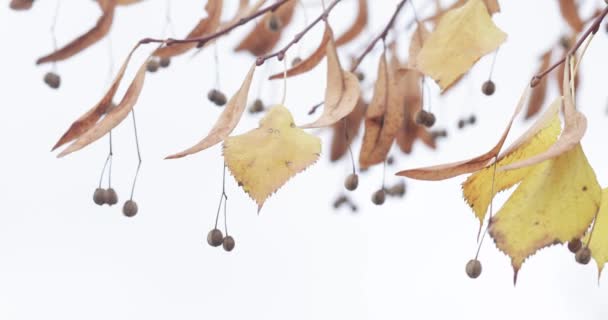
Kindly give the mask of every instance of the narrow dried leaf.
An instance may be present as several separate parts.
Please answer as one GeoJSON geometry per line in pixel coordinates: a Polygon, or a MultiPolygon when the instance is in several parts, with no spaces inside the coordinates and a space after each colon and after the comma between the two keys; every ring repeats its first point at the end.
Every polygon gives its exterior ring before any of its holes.
{"type": "Polygon", "coordinates": [[[190,148],[176,154],[167,157],[166,159],[176,159],[202,151],[224,140],[231,133],[238,123],[242,115],[246,105],[249,91],[255,69],[255,63],[250,69],[240,88],[230,100],[221,114],[216,123],[209,133],[198,143],[190,148]]]}
{"type": "Polygon", "coordinates": [[[608,188],[602,190],[602,194],[600,208],[596,218],[592,229],[593,233],[588,235],[583,239],[583,243],[588,243],[588,246],[591,251],[592,256],[596,262],[598,269],[598,280],[601,275],[603,269],[608,259],[608,188]]]}
{"type": "Polygon", "coordinates": [[[341,66],[331,30],[328,28],[330,35],[330,39],[327,44],[326,50],[327,58],[327,85],[325,94],[324,107],[321,117],[309,124],[300,127],[302,128],[317,128],[330,126],[339,121],[352,112],[358,102],[360,95],[360,90],[358,78],[353,73],[343,70],[341,66]]]}
{"type": "Polygon", "coordinates": [[[397,173],[397,175],[420,180],[442,180],[454,177],[463,174],[475,172],[491,164],[494,160],[493,158],[497,156],[502,148],[515,118],[522,109],[529,95],[529,86],[527,86],[518,103],[511,118],[508,123],[507,126],[497,144],[489,151],[481,155],[468,160],[428,167],[406,170],[397,173]]]}
{"type": "Polygon", "coordinates": [[[95,26],[84,34],[78,37],[63,47],[49,54],[38,59],[36,63],[41,64],[65,60],[75,55],[96,43],[106,36],[112,26],[116,4],[115,0],[110,0],[106,1],[99,1],[102,13],[95,26]]]}
{"type": "Polygon", "coordinates": [[[275,192],[291,178],[315,162],[319,157],[321,150],[321,144],[320,139],[296,127],[290,112],[283,106],[274,106],[261,121],[258,128],[241,135],[227,138],[224,142],[224,157],[226,165],[239,184],[257,203],[259,211],[268,197],[275,192]]]}
{"type": "Polygon", "coordinates": [[[34,2],[33,0],[11,0],[10,4],[10,8],[13,10],[30,10],[34,2]]]}
{"type": "Polygon", "coordinates": [[[133,80],[128,88],[119,104],[114,108],[107,112],[106,116],[82,134],[70,145],[57,156],[62,157],[79,150],[83,148],[102,137],[119,124],[126,118],[133,108],[139,97],[144,84],[147,63],[150,58],[149,56],[139,68],[133,80]]]}
{"type": "Polygon", "coordinates": [[[358,13],[356,18],[353,24],[348,28],[346,32],[337,38],[336,42],[336,46],[339,47],[348,43],[355,39],[365,28],[367,25],[369,17],[368,7],[367,0],[358,0],[358,13]]]}
{"type": "Polygon", "coordinates": [[[52,150],[56,149],[67,143],[72,141],[80,137],[84,133],[94,126],[97,122],[108,110],[111,107],[113,99],[125,73],[126,69],[133,54],[140,44],[137,44],[131,51],[123,63],[116,77],[112,83],[110,88],[102,98],[100,102],[72,123],[69,129],[66,131],[55,145],[52,150]]]}
{"type": "Polygon", "coordinates": [[[236,52],[241,51],[247,51],[256,56],[261,56],[271,51],[276,45],[280,39],[282,32],[291,21],[297,4],[297,0],[290,0],[277,9],[274,13],[269,13],[265,14],[262,19],[246,37],[241,42],[235,49],[236,52]],[[280,23],[279,30],[273,31],[269,29],[268,24],[270,19],[273,14],[275,14],[280,23]]]}
{"type": "MultiPolygon", "coordinates": [[[[570,76],[570,68],[566,67],[563,85],[564,96],[563,101],[563,109],[565,126],[561,136],[555,144],[554,144],[545,152],[518,162],[503,167],[502,170],[511,170],[537,164],[544,161],[551,159],[571,150],[579,144],[587,129],[587,120],[583,113],[576,110],[573,94],[573,88],[574,84],[570,76]]],[[[567,58],[564,64],[569,65],[571,59],[567,58]]]]}
{"type": "Polygon", "coordinates": [[[581,32],[584,27],[584,23],[579,15],[577,6],[575,0],[559,0],[559,7],[561,15],[571,28],[577,33],[581,32]]]}
{"type": "Polygon", "coordinates": [[[432,78],[438,83],[443,91],[447,89],[466,72],[483,56],[497,49],[506,40],[506,34],[495,26],[482,0],[468,0],[464,6],[451,10],[442,17],[437,27],[427,40],[416,58],[416,68],[432,78]]]}
{"type": "Polygon", "coordinates": [[[408,65],[411,69],[416,65],[417,57],[424,44],[431,34],[422,22],[419,22],[416,29],[413,34],[410,42],[409,51],[409,56],[408,65]]]}
{"type": "Polygon", "coordinates": [[[117,5],[124,6],[133,4],[143,1],[141,0],[115,0],[117,4],[117,5]]]}
{"type": "Polygon", "coordinates": [[[407,154],[412,152],[414,142],[419,139],[426,145],[432,149],[436,148],[435,140],[429,131],[423,125],[418,125],[415,121],[415,116],[418,111],[422,109],[422,93],[420,84],[423,76],[422,74],[411,69],[406,75],[404,80],[405,82],[402,94],[405,96],[405,115],[401,130],[397,133],[396,140],[397,144],[402,151],[407,154]]]}
{"type": "Polygon", "coordinates": [[[326,54],[326,50],[328,42],[331,38],[331,31],[329,25],[326,25],[326,27],[320,44],[314,52],[308,57],[304,59],[299,63],[286,71],[285,73],[281,72],[273,75],[269,77],[270,80],[279,79],[283,79],[283,76],[290,77],[302,74],[307,72],[311,70],[315,67],[322,61],[326,54]]]}
{"type": "MultiPolygon", "coordinates": [[[[526,112],[525,117],[527,119],[531,118],[539,112],[545,100],[547,91],[547,81],[546,76],[533,88],[526,112]]],[[[549,67],[551,62],[551,58],[553,50],[551,49],[542,55],[541,60],[541,64],[539,68],[537,73],[541,73],[549,67]]]]}
{"type": "Polygon", "coordinates": [[[333,162],[337,161],[345,155],[354,138],[358,135],[367,107],[366,103],[360,98],[354,110],[342,121],[338,122],[333,125],[333,134],[330,155],[330,160],[333,162]]]}
{"type": "MultiPolygon", "coordinates": [[[[200,20],[187,36],[186,39],[201,37],[216,31],[219,25],[223,7],[223,0],[209,0],[204,7],[208,16],[200,20]]],[[[160,48],[153,53],[154,56],[161,58],[168,58],[180,55],[196,47],[197,43],[193,42],[191,43],[184,43],[174,44],[160,48]]]]}

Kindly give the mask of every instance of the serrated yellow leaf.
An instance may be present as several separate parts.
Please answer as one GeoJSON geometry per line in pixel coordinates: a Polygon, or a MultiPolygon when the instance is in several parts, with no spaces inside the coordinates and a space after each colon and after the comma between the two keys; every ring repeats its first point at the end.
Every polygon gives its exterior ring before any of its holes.
{"type": "Polygon", "coordinates": [[[580,145],[550,160],[545,161],[535,166],[531,170],[500,210],[492,219],[489,229],[489,234],[493,237],[498,248],[509,256],[515,272],[514,280],[517,280],[517,273],[526,259],[540,249],[553,244],[566,242],[574,238],[580,238],[585,232],[594,218],[599,208],[601,197],[601,189],[582,149],[580,145]]]}
{"type": "Polygon", "coordinates": [[[598,213],[592,230],[593,230],[590,243],[589,240],[590,235],[588,234],[583,241],[583,243],[588,243],[588,246],[591,251],[592,256],[596,262],[598,267],[598,278],[601,273],[606,262],[608,262],[608,188],[602,190],[602,196],[599,213],[598,213]]]}
{"type": "Polygon", "coordinates": [[[268,197],[286,183],[289,179],[305,169],[317,160],[321,151],[321,144],[320,139],[295,126],[292,116],[288,109],[280,105],[272,108],[261,121],[258,128],[241,135],[227,138],[224,142],[224,149],[223,153],[226,165],[237,181],[258,205],[258,212],[268,197]]]}
{"type": "Polygon", "coordinates": [[[432,78],[438,83],[443,91],[448,88],[465,73],[484,55],[493,51],[506,40],[506,34],[498,28],[493,22],[486,6],[482,0],[469,0],[465,5],[451,10],[442,17],[437,27],[425,42],[416,59],[416,68],[432,78]]]}
{"type": "Polygon", "coordinates": [[[557,98],[535,125],[530,128],[527,133],[503,154],[499,156],[496,168],[492,165],[485,168],[469,176],[466,181],[462,184],[464,198],[474,212],[481,225],[484,219],[491,200],[497,193],[512,187],[528,175],[534,167],[527,167],[520,169],[508,171],[497,170],[495,169],[510,164],[543,152],[556,142],[561,129],[558,113],[561,102],[561,98],[557,98]],[[494,181],[494,188],[491,187],[494,181]]]}

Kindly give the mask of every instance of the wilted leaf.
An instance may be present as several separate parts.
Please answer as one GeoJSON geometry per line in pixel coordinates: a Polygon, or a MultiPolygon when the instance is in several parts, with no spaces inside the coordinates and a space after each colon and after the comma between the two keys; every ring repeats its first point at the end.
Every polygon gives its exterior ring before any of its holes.
{"type": "Polygon", "coordinates": [[[331,31],[328,27],[330,38],[326,46],[327,64],[327,81],[323,112],[320,118],[309,124],[301,126],[303,128],[316,128],[330,126],[339,121],[352,112],[355,107],[360,96],[360,90],[358,78],[352,73],[342,69],[331,31]]]}
{"type": "Polygon", "coordinates": [[[417,57],[416,68],[432,78],[438,83],[443,91],[448,88],[465,73],[484,55],[493,51],[506,40],[506,34],[496,27],[488,13],[487,9],[482,0],[469,0],[464,6],[451,10],[442,17],[437,27],[427,40],[417,57]]]}
{"type": "Polygon", "coordinates": [[[493,163],[494,159],[493,158],[497,156],[502,148],[515,118],[519,113],[523,107],[529,94],[529,86],[527,86],[517,105],[511,118],[499,141],[497,143],[491,150],[481,155],[468,160],[451,163],[428,167],[406,170],[396,173],[398,175],[421,180],[442,180],[454,177],[463,174],[475,172],[493,163]]]}
{"type": "Polygon", "coordinates": [[[353,24],[349,27],[345,33],[338,37],[336,41],[336,46],[339,47],[350,42],[356,38],[365,28],[368,22],[368,7],[367,0],[358,0],[358,14],[353,24]]]}
{"type": "MultiPolygon", "coordinates": [[[[532,90],[531,96],[529,100],[525,117],[527,119],[531,118],[539,112],[545,100],[547,91],[547,79],[543,78],[532,90]]],[[[551,58],[553,50],[550,49],[542,55],[541,60],[541,64],[538,70],[537,74],[543,72],[549,67],[551,62],[551,58]]]]}
{"type": "MultiPolygon", "coordinates": [[[[200,20],[191,32],[187,35],[186,39],[201,37],[211,33],[215,32],[219,25],[223,6],[223,0],[208,0],[205,6],[205,9],[208,15],[206,18],[200,20]]],[[[197,44],[194,42],[190,43],[181,43],[173,44],[159,48],[153,55],[162,58],[170,58],[184,53],[197,46],[197,44]]]]}
{"type": "Polygon", "coordinates": [[[592,256],[596,262],[598,267],[598,279],[608,259],[608,188],[602,191],[600,208],[594,223],[592,235],[588,234],[583,241],[583,243],[588,243],[588,246],[591,251],[592,256]],[[592,239],[589,239],[590,235],[592,239]]]}
{"type": "Polygon", "coordinates": [[[561,14],[564,19],[573,30],[577,33],[582,31],[584,26],[584,22],[582,20],[579,15],[577,6],[575,0],[559,0],[559,7],[561,14]]]}
{"type": "Polygon", "coordinates": [[[55,145],[52,150],[54,150],[65,144],[79,138],[84,133],[94,126],[103,115],[107,113],[112,104],[112,101],[121,82],[129,62],[134,52],[139,47],[139,43],[130,52],[119,70],[117,75],[109,89],[103,97],[100,102],[76,120],[63,135],[55,145]]]}
{"type": "Polygon", "coordinates": [[[333,125],[333,134],[330,155],[330,160],[333,162],[342,158],[346,153],[354,138],[358,135],[365,112],[367,108],[367,104],[360,98],[354,110],[349,115],[345,117],[343,121],[338,122],[333,125]]]}
{"type": "Polygon", "coordinates": [[[576,147],[552,159],[538,164],[526,176],[504,205],[492,219],[489,229],[489,233],[494,239],[498,248],[510,257],[515,273],[514,282],[517,278],[517,273],[525,259],[540,249],[553,244],[566,242],[574,238],[580,238],[586,231],[599,208],[601,197],[601,190],[593,170],[587,160],[581,147],[578,143],[576,147]]]}
{"type": "Polygon", "coordinates": [[[408,66],[413,69],[416,65],[417,57],[424,44],[431,34],[422,22],[419,22],[416,29],[412,35],[409,48],[409,55],[408,66]]]}
{"type": "Polygon", "coordinates": [[[105,1],[98,1],[102,11],[102,15],[98,20],[95,26],[87,32],[66,45],[65,46],[50,54],[39,58],[36,63],[40,64],[65,60],[84,50],[97,42],[107,35],[112,25],[116,4],[115,0],[109,0],[105,1]]]}
{"type": "Polygon", "coordinates": [[[511,187],[520,182],[523,178],[529,174],[534,167],[528,167],[517,170],[508,171],[496,170],[501,167],[546,151],[557,139],[561,130],[560,120],[558,114],[561,103],[561,98],[558,98],[527,132],[522,135],[519,139],[502,154],[498,158],[496,164],[488,166],[473,174],[462,184],[463,194],[466,201],[474,212],[480,223],[481,227],[491,200],[498,193],[511,187]]]}
{"type": "Polygon", "coordinates": [[[138,99],[144,84],[147,62],[151,56],[142,63],[133,80],[128,88],[119,104],[107,112],[106,116],[82,134],[70,145],[57,156],[62,157],[79,150],[102,137],[115,127],[126,118],[133,108],[138,99]]]}
{"type": "Polygon", "coordinates": [[[275,74],[269,77],[270,80],[277,79],[281,79],[285,76],[290,77],[302,74],[311,70],[320,63],[325,56],[326,52],[327,45],[331,38],[332,30],[331,32],[331,27],[327,24],[320,44],[314,52],[308,57],[304,59],[299,63],[286,71],[275,74]]]}
{"type": "Polygon", "coordinates": [[[261,20],[247,36],[241,42],[235,49],[235,51],[247,51],[256,56],[261,56],[271,51],[276,45],[280,39],[282,31],[291,22],[297,2],[297,0],[290,0],[277,9],[274,13],[270,12],[265,14],[261,20]],[[270,30],[269,26],[269,22],[273,13],[279,21],[279,27],[277,31],[270,30]]]}
{"type": "Polygon", "coordinates": [[[259,212],[266,199],[292,177],[305,169],[317,160],[321,151],[321,144],[320,139],[296,127],[289,111],[283,106],[276,106],[269,110],[267,115],[261,120],[258,128],[241,135],[227,138],[224,143],[224,158],[227,166],[237,181],[258,205],[259,212]]]}
{"type": "MultiPolygon", "coordinates": [[[[544,152],[535,156],[526,159],[503,167],[502,170],[509,170],[516,169],[540,163],[558,156],[572,149],[578,145],[585,133],[587,128],[587,120],[585,116],[575,108],[575,104],[573,94],[573,89],[574,83],[570,76],[570,68],[566,66],[563,84],[564,97],[563,98],[563,109],[565,126],[563,131],[557,142],[544,152]]],[[[564,63],[568,66],[571,60],[568,57],[564,63]]]]}
{"type": "Polygon", "coordinates": [[[238,123],[241,117],[246,105],[249,91],[255,69],[255,63],[250,69],[240,88],[230,100],[221,114],[216,123],[209,133],[200,142],[188,149],[176,154],[167,157],[167,159],[172,159],[179,158],[199,152],[208,148],[222,141],[231,133],[238,123]]]}

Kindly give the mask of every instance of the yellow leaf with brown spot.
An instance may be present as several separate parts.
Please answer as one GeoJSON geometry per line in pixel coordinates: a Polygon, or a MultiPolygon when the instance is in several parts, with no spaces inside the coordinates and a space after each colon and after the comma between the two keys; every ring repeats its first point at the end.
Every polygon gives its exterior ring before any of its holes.
{"type": "Polygon", "coordinates": [[[321,151],[321,144],[320,139],[295,126],[292,116],[288,109],[280,105],[270,109],[260,123],[258,128],[241,135],[230,137],[225,140],[223,153],[226,164],[232,174],[242,187],[258,205],[258,212],[268,197],[286,183],[289,179],[305,169],[317,160],[321,151]]]}
{"type": "Polygon", "coordinates": [[[601,199],[601,189],[582,149],[580,145],[556,157],[538,164],[529,172],[503,206],[493,218],[489,228],[489,233],[493,237],[498,248],[510,257],[515,272],[514,282],[517,278],[517,273],[526,259],[540,249],[554,244],[567,242],[574,238],[580,238],[586,231],[593,220],[599,208],[601,199]]]}
{"type": "Polygon", "coordinates": [[[560,120],[558,114],[561,103],[561,98],[558,98],[537,122],[515,143],[513,147],[508,148],[505,154],[501,155],[495,165],[486,167],[468,177],[466,181],[462,184],[464,198],[474,212],[479,221],[481,226],[485,217],[490,202],[497,193],[510,188],[521,181],[535,167],[528,167],[516,170],[507,171],[497,170],[495,169],[506,165],[535,155],[546,151],[557,139],[561,130],[560,120]]]}
{"type": "Polygon", "coordinates": [[[590,234],[587,235],[583,241],[583,243],[587,243],[592,255],[598,266],[598,279],[608,259],[608,188],[602,190],[602,197],[599,212],[595,220],[593,228],[592,227],[593,232],[591,236],[591,241],[589,241],[590,234]]]}
{"type": "Polygon", "coordinates": [[[483,0],[469,0],[464,6],[450,10],[441,19],[437,27],[431,34],[420,51],[416,59],[416,68],[436,81],[444,92],[448,88],[465,73],[483,56],[497,49],[506,40],[506,34],[494,25],[483,0]]]}

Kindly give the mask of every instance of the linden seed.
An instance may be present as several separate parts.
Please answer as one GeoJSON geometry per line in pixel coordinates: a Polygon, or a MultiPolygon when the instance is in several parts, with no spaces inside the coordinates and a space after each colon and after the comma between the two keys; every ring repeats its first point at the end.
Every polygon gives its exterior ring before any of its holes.
{"type": "Polygon", "coordinates": [[[425,113],[427,114],[424,125],[429,128],[433,126],[435,124],[436,120],[436,118],[434,114],[429,112],[425,113]]]}
{"type": "Polygon", "coordinates": [[[394,158],[393,156],[389,156],[386,161],[387,165],[389,165],[389,166],[394,164],[394,158]]]}
{"type": "Polygon", "coordinates": [[[347,190],[352,191],[356,190],[358,186],[358,175],[354,173],[348,175],[344,182],[344,186],[347,190]]]}
{"type": "Polygon", "coordinates": [[[233,250],[235,246],[235,242],[234,238],[230,236],[226,236],[223,240],[222,243],[223,249],[228,252],[232,251],[233,250]]]}
{"type": "Polygon", "coordinates": [[[466,265],[466,273],[470,278],[474,279],[480,276],[480,275],[482,271],[482,266],[479,260],[475,259],[471,259],[466,265]]]}
{"type": "Polygon", "coordinates": [[[416,112],[415,116],[415,120],[416,124],[420,125],[424,125],[426,121],[427,113],[425,110],[420,110],[416,112]]]}
{"type": "Polygon", "coordinates": [[[215,89],[213,89],[209,91],[207,95],[208,100],[214,103],[215,105],[219,95],[219,91],[215,89]]]}
{"type": "Polygon", "coordinates": [[[168,57],[164,57],[160,59],[159,63],[160,67],[165,68],[169,67],[171,62],[171,59],[168,57]]]}
{"type": "Polygon", "coordinates": [[[125,202],[123,206],[123,214],[127,217],[132,217],[136,215],[138,211],[138,206],[136,202],[132,200],[129,200],[125,202]]]}
{"type": "Polygon", "coordinates": [[[227,103],[227,99],[225,95],[225,94],[220,91],[216,91],[218,92],[218,95],[215,101],[215,104],[220,107],[225,105],[227,103]]]}
{"type": "Polygon", "coordinates": [[[274,13],[273,12],[270,16],[269,20],[268,18],[267,26],[270,31],[277,32],[280,30],[281,26],[281,22],[277,15],[274,13]]]}
{"type": "Polygon", "coordinates": [[[588,247],[584,247],[577,251],[575,255],[575,260],[579,263],[585,265],[589,263],[591,258],[591,252],[589,248],[588,247]]]}
{"type": "Polygon", "coordinates": [[[471,115],[468,120],[468,123],[472,125],[474,125],[476,122],[476,117],[475,115],[471,115]]]}
{"type": "Polygon", "coordinates": [[[154,59],[150,59],[152,60],[149,60],[146,67],[148,72],[154,73],[155,72],[159,69],[159,64],[158,60],[154,59]]]}
{"type": "Polygon", "coordinates": [[[44,77],[44,81],[49,87],[53,89],[57,89],[59,88],[61,83],[61,79],[59,75],[53,72],[47,72],[44,77]]]}
{"type": "Polygon", "coordinates": [[[381,189],[373,193],[372,198],[372,202],[377,205],[382,205],[385,201],[386,197],[384,189],[381,189]]]}
{"type": "Polygon", "coordinates": [[[459,129],[463,129],[465,127],[466,123],[463,119],[460,119],[458,122],[458,127],[459,129]]]}
{"type": "Polygon", "coordinates": [[[345,195],[340,195],[333,203],[333,205],[334,209],[338,209],[343,204],[347,202],[348,200],[345,195]]]}
{"type": "Polygon", "coordinates": [[[303,60],[299,57],[296,57],[292,60],[291,65],[293,67],[301,63],[302,61],[303,60]]]}
{"type": "Polygon", "coordinates": [[[494,94],[496,87],[493,81],[492,80],[488,80],[482,84],[482,91],[486,96],[490,96],[494,94]]]}
{"type": "Polygon", "coordinates": [[[106,190],[102,188],[97,188],[94,192],[93,199],[95,204],[102,206],[105,202],[106,194],[105,196],[106,190]]]}
{"type": "Polygon", "coordinates": [[[108,188],[105,193],[105,203],[106,203],[110,206],[111,206],[115,205],[118,201],[118,197],[116,191],[112,188],[108,188]]]}
{"type": "Polygon", "coordinates": [[[569,251],[575,254],[581,249],[582,245],[582,244],[581,240],[577,238],[573,238],[572,240],[568,242],[568,247],[569,251]]]}
{"type": "Polygon", "coordinates": [[[401,182],[391,187],[388,191],[389,195],[394,196],[402,197],[405,195],[406,187],[405,182],[401,182]]]}
{"type": "Polygon", "coordinates": [[[356,75],[359,81],[361,82],[365,80],[365,74],[363,72],[359,71],[360,72],[356,72],[356,75]]]}
{"type": "Polygon", "coordinates": [[[263,103],[261,99],[257,98],[249,109],[250,113],[257,113],[262,112],[265,108],[263,103]]]}
{"type": "Polygon", "coordinates": [[[216,247],[221,246],[224,238],[222,232],[218,229],[213,229],[208,233],[207,240],[207,241],[210,246],[216,247]]]}

